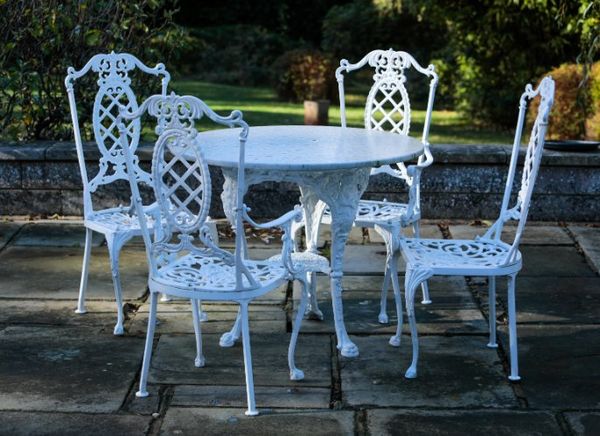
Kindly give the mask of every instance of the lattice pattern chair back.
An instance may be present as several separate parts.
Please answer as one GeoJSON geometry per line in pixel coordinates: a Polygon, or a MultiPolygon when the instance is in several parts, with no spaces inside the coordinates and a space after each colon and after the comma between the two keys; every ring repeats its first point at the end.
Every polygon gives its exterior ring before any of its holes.
{"type": "Polygon", "coordinates": [[[489,239],[500,240],[504,224],[510,220],[518,220],[518,225],[511,249],[507,257],[507,263],[512,262],[517,254],[520,240],[526,221],[535,182],[541,161],[548,122],[548,117],[553,104],[555,84],[550,76],[544,78],[535,91],[530,84],[526,86],[525,91],[520,98],[519,107],[519,112],[508,175],[499,218],[483,237],[489,239]],[[528,102],[539,95],[540,101],[537,115],[535,119],[525,153],[520,186],[513,206],[509,207],[514,184],[519,156],[523,128],[528,102]]]}
{"type": "MultiPolygon", "coordinates": [[[[155,95],[147,99],[137,111],[131,112],[124,105],[120,118],[131,120],[140,118],[146,111],[157,119],[156,133],[160,135],[155,145],[152,162],[152,181],[155,195],[164,220],[160,225],[161,231],[154,233],[156,239],[152,241],[150,233],[143,218],[140,222],[152,273],[157,274],[162,257],[185,251],[212,257],[218,257],[236,268],[237,290],[252,289],[259,285],[245,266],[242,257],[244,251],[243,202],[243,190],[238,190],[236,217],[236,256],[218,247],[212,240],[210,228],[205,225],[211,203],[211,183],[209,170],[198,143],[195,122],[205,116],[217,123],[231,127],[241,127],[238,170],[243,182],[245,146],[249,126],[243,121],[241,112],[235,110],[229,117],[220,117],[197,97],[172,95],[155,95]],[[202,244],[194,244],[197,233],[202,244]],[[179,241],[173,242],[175,236],[179,241]]],[[[142,200],[136,183],[132,183],[132,192],[138,218],[142,210],[142,200]]],[[[127,166],[134,167],[133,154],[125,142],[129,135],[121,135],[127,166]]],[[[127,126],[122,122],[119,127],[126,132],[127,126]]]]}
{"type": "Polygon", "coordinates": [[[438,78],[433,65],[424,68],[407,52],[390,50],[374,50],[367,54],[362,60],[355,64],[351,64],[345,59],[341,60],[340,66],[336,71],[336,78],[338,82],[341,110],[342,126],[346,127],[344,79],[343,72],[350,72],[361,68],[368,63],[374,70],[373,78],[374,82],[368,95],[365,108],[364,119],[365,128],[370,129],[388,131],[408,135],[410,130],[411,116],[411,106],[409,96],[405,86],[406,80],[405,71],[411,68],[430,78],[430,87],[427,111],[422,138],[423,142],[427,142],[429,130],[431,114],[438,78]]]}
{"type": "MultiPolygon", "coordinates": [[[[411,106],[409,97],[405,84],[407,79],[405,72],[411,68],[429,78],[429,91],[426,115],[422,135],[422,141],[426,146],[423,154],[419,159],[419,164],[431,163],[432,159],[429,147],[428,139],[435,94],[438,78],[433,65],[423,68],[408,52],[390,50],[373,50],[357,63],[352,65],[347,59],[342,59],[336,73],[338,84],[342,127],[346,127],[346,120],[344,78],[343,73],[360,69],[367,64],[374,69],[373,84],[368,95],[365,108],[364,119],[365,129],[388,131],[408,135],[410,130],[411,116],[411,106]]],[[[377,168],[373,168],[371,174],[385,173],[406,180],[407,184],[412,185],[412,178],[403,162],[394,166],[386,165],[377,168]]],[[[418,193],[411,198],[418,203],[418,193]]]]}
{"type": "MultiPolygon", "coordinates": [[[[136,69],[151,75],[162,77],[162,94],[165,95],[170,78],[169,74],[161,62],[151,69],[131,54],[112,52],[108,54],[94,55],[82,69],[76,70],[72,67],[68,68],[65,84],[67,90],[80,168],[83,182],[84,200],[84,212],[86,216],[93,213],[92,195],[100,186],[109,184],[117,180],[128,180],[124,156],[119,139],[119,132],[117,124],[117,118],[120,104],[132,111],[139,109],[136,98],[131,86],[130,72],[136,69]],[[98,173],[90,180],[86,167],[74,88],[76,80],[87,74],[90,70],[98,74],[98,83],[99,88],[94,100],[92,121],[94,138],[101,156],[98,173]]],[[[141,127],[140,118],[127,120],[126,126],[127,141],[134,157],[134,166],[137,179],[151,185],[151,175],[140,168],[135,152],[139,143],[141,127]]]]}

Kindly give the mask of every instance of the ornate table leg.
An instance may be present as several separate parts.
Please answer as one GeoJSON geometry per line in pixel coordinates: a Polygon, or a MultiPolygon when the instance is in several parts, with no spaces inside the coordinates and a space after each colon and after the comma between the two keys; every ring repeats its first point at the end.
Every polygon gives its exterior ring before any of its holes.
{"type": "Polygon", "coordinates": [[[337,347],[344,357],[357,357],[359,353],[358,347],[351,341],[347,333],[344,321],[342,297],[343,257],[346,242],[354,221],[360,199],[368,184],[370,169],[339,170],[321,173],[303,185],[303,196],[314,194],[329,205],[332,217],[331,229],[332,233],[331,265],[332,271],[330,277],[332,303],[336,333],[338,341],[337,347]]]}

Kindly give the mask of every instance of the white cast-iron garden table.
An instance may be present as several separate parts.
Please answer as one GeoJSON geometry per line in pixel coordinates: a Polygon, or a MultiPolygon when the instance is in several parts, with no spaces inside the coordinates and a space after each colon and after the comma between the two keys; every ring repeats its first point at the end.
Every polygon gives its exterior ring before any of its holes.
{"type": "MultiPolygon", "coordinates": [[[[316,250],[317,236],[313,230],[318,227],[316,220],[320,220],[319,199],[328,205],[332,214],[331,283],[331,294],[338,348],[345,357],[358,357],[358,348],[349,338],[344,324],[342,302],[343,255],[346,241],[353,224],[359,201],[368,184],[371,168],[405,161],[419,156],[423,151],[423,144],[417,139],[397,134],[363,129],[325,126],[264,126],[250,128],[245,152],[245,192],[250,185],[266,181],[286,181],[298,184],[301,192],[301,200],[306,216],[306,239],[309,250],[316,250]]],[[[234,222],[234,212],[237,184],[237,168],[239,156],[239,128],[201,132],[196,139],[208,164],[220,167],[225,178],[222,200],[225,213],[230,222],[234,222]]]]}

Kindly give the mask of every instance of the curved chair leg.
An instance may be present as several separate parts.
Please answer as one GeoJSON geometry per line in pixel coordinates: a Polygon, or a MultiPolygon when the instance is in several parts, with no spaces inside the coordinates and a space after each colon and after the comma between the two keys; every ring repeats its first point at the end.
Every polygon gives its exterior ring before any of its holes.
{"type": "Polygon", "coordinates": [[[390,263],[391,261],[388,253],[385,269],[382,287],[380,301],[380,311],[378,317],[378,322],[381,324],[388,324],[389,320],[387,313],[387,296],[390,279],[390,263]]]}
{"type": "Polygon", "coordinates": [[[493,276],[488,277],[489,283],[488,295],[489,329],[489,341],[486,347],[493,348],[497,348],[496,329],[496,278],[497,277],[493,276]]]}
{"type": "Polygon", "coordinates": [[[229,332],[224,333],[221,337],[218,344],[222,347],[232,347],[239,338],[241,329],[241,310],[239,310],[236,319],[232,328],[229,332]]]}
{"type": "Polygon", "coordinates": [[[432,276],[432,272],[426,269],[412,269],[408,265],[405,278],[405,292],[406,308],[410,326],[412,346],[412,362],[405,374],[405,378],[416,378],[417,374],[417,368],[419,353],[419,345],[417,328],[414,307],[414,298],[418,285],[432,276]]]}
{"type": "Polygon", "coordinates": [[[248,307],[248,302],[240,302],[240,309],[242,329],[243,354],[244,356],[245,373],[247,396],[247,402],[248,410],[244,413],[248,416],[255,416],[259,414],[255,404],[254,386],[253,375],[251,350],[249,332],[248,307]]]}
{"type": "Polygon", "coordinates": [[[317,292],[317,278],[315,272],[307,272],[306,277],[308,289],[308,296],[309,300],[304,313],[306,314],[308,319],[322,321],[324,318],[323,314],[318,305],[317,292]]]}
{"type": "Polygon", "coordinates": [[[398,278],[397,264],[398,258],[396,253],[392,259],[390,270],[391,272],[391,276],[392,284],[394,292],[396,307],[397,317],[397,323],[396,334],[389,339],[389,344],[396,347],[399,347],[401,343],[401,336],[403,324],[403,317],[402,300],[399,281],[398,278]]]}
{"type": "Polygon", "coordinates": [[[190,300],[192,308],[193,322],[196,342],[197,354],[195,360],[195,367],[205,367],[205,359],[202,350],[202,337],[200,321],[199,308],[199,301],[194,299],[190,300]]]}
{"type": "Polygon", "coordinates": [[[109,253],[110,262],[117,307],[117,322],[114,329],[114,335],[123,335],[124,333],[123,324],[124,320],[123,307],[121,281],[120,283],[119,260],[119,256],[122,245],[116,238],[112,237],[107,237],[107,245],[109,253]]]}
{"type": "MultiPolygon", "coordinates": [[[[380,300],[380,311],[378,315],[378,322],[382,324],[386,324],[389,322],[389,318],[387,314],[387,295],[388,291],[392,265],[393,260],[397,261],[397,257],[394,256],[395,250],[393,236],[390,231],[386,228],[376,225],[374,229],[381,236],[385,243],[386,247],[386,259],[384,275],[380,300]]],[[[395,269],[397,272],[397,267],[395,269]]]]}
{"type": "MultiPolygon", "coordinates": [[[[421,285],[423,298],[421,302],[421,304],[431,304],[432,302],[430,298],[429,293],[428,285],[427,281],[424,281],[421,285]]],[[[421,222],[417,221],[413,223],[413,229],[415,238],[420,238],[420,223],[421,222]]]]}
{"type": "Polygon", "coordinates": [[[144,352],[142,369],[141,373],[139,389],[136,393],[136,397],[142,398],[148,396],[147,387],[147,383],[149,368],[151,363],[153,342],[156,320],[157,298],[157,294],[151,292],[150,299],[150,310],[149,314],[147,332],[144,352]]]}
{"type": "Polygon", "coordinates": [[[92,240],[93,233],[91,229],[87,228],[86,227],[85,244],[82,269],[79,293],[77,309],[76,308],[75,313],[81,314],[85,314],[87,311],[85,307],[85,298],[87,287],[88,281],[89,265],[89,261],[91,256],[92,240]]]}
{"type": "Polygon", "coordinates": [[[288,363],[290,371],[290,380],[300,380],[304,379],[304,372],[295,366],[295,350],[299,332],[304,314],[308,303],[309,293],[308,295],[309,283],[305,280],[301,280],[302,286],[303,287],[302,294],[292,331],[292,333],[288,350],[288,363]]]}
{"type": "Polygon", "coordinates": [[[518,365],[518,348],[517,337],[516,314],[515,289],[516,275],[510,275],[508,278],[508,312],[509,334],[510,359],[511,367],[509,379],[512,381],[516,381],[520,380],[518,365]]]}

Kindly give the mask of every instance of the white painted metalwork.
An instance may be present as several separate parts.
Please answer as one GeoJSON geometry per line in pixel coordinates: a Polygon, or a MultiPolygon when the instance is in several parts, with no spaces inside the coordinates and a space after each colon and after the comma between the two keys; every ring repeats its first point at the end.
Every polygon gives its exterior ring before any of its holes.
{"type": "MultiPolygon", "coordinates": [[[[428,140],[431,117],[438,78],[433,65],[423,68],[408,52],[389,50],[373,50],[354,65],[344,58],[335,73],[338,84],[342,128],[346,126],[344,74],[360,69],[367,65],[374,69],[373,83],[367,98],[364,115],[365,128],[370,130],[385,131],[406,135],[410,133],[411,113],[411,104],[405,84],[407,80],[405,72],[411,68],[429,78],[429,94],[426,115],[421,139],[424,149],[416,164],[407,166],[402,162],[372,168],[371,175],[383,173],[404,181],[409,189],[409,203],[397,203],[385,201],[361,200],[354,222],[354,226],[373,228],[380,233],[386,244],[387,255],[380,307],[378,319],[380,323],[388,323],[387,307],[387,291],[390,279],[397,275],[397,264],[398,260],[397,247],[392,245],[394,238],[391,233],[399,222],[401,228],[412,226],[416,237],[420,236],[420,179],[422,170],[433,162],[428,140]]],[[[328,207],[323,207],[322,223],[331,225],[331,213],[328,207]]],[[[430,304],[427,283],[423,282],[423,304],[430,304]]]]}
{"type": "MultiPolygon", "coordinates": [[[[305,275],[317,268],[326,273],[330,270],[326,258],[314,256],[306,259],[298,256],[292,257],[291,221],[300,219],[302,212],[299,206],[281,217],[268,223],[258,224],[249,217],[249,208],[242,203],[245,190],[237,189],[233,207],[236,248],[234,254],[217,247],[206,222],[211,198],[211,182],[207,164],[202,151],[196,142],[198,135],[195,125],[196,120],[205,117],[218,124],[231,127],[240,126],[231,143],[222,146],[237,144],[236,169],[238,180],[245,181],[245,149],[249,128],[238,110],[225,117],[219,116],[195,96],[153,95],[143,103],[138,110],[128,111],[123,105],[120,117],[124,120],[136,120],[146,111],[158,120],[156,132],[159,136],[154,150],[152,162],[152,183],[159,210],[164,219],[155,223],[159,230],[154,232],[154,240],[145,219],[139,218],[139,224],[146,247],[150,273],[149,280],[151,307],[138,397],[148,396],[146,385],[151,358],[156,316],[156,301],[158,292],[193,300],[232,301],[240,304],[240,319],[244,356],[248,406],[247,415],[258,415],[255,404],[248,320],[248,305],[253,299],[274,289],[289,279],[299,279],[304,283],[301,307],[309,302],[305,275]],[[280,227],[283,232],[283,247],[280,255],[265,261],[254,261],[247,258],[243,221],[260,228],[280,227]]],[[[127,126],[124,121],[119,123],[121,147],[125,155],[135,210],[138,217],[142,216],[144,209],[138,186],[139,179],[134,176],[135,160],[128,143],[127,126]]],[[[288,352],[288,360],[291,380],[301,380],[305,375],[295,365],[294,354],[302,317],[298,317],[294,326],[288,352]]],[[[197,350],[195,365],[200,368],[205,364],[197,306],[192,303],[197,350]]]]}
{"type": "MultiPolygon", "coordinates": [[[[137,69],[145,73],[161,78],[162,93],[166,94],[167,86],[171,77],[163,64],[158,64],[151,69],[131,54],[110,52],[112,53],[94,55],[80,71],[69,66],[65,80],[68,97],[78,158],[83,185],[84,224],[86,228],[85,247],[78,303],[76,313],[86,313],[85,301],[91,252],[92,230],[105,235],[109,254],[118,314],[114,331],[115,335],[123,335],[123,307],[119,268],[119,254],[124,244],[132,238],[142,233],[132,206],[122,206],[106,209],[95,209],[92,196],[100,186],[107,185],[119,180],[128,180],[125,158],[120,147],[117,120],[119,105],[123,105],[129,109],[136,110],[138,106],[131,84],[130,73],[137,69]],[[94,100],[92,121],[94,138],[100,154],[99,167],[97,174],[91,178],[87,171],[75,94],[75,82],[90,71],[98,74],[98,90],[94,100]]],[[[134,119],[127,122],[124,130],[131,150],[134,156],[139,143],[140,133],[140,119],[134,119]]],[[[134,168],[136,179],[147,184],[151,184],[151,175],[139,167],[137,155],[134,159],[134,168]]],[[[144,214],[148,227],[152,228],[154,224],[152,213],[153,206],[145,207],[144,214]]]]}
{"type": "MultiPolygon", "coordinates": [[[[342,300],[343,256],[346,241],[355,217],[360,198],[367,186],[371,167],[412,159],[422,154],[424,146],[420,141],[412,137],[365,129],[317,126],[263,126],[254,127],[246,145],[245,178],[240,181],[237,175],[237,151],[233,146],[227,147],[240,132],[235,129],[203,132],[198,135],[197,141],[208,164],[221,167],[225,180],[221,197],[225,214],[231,223],[235,222],[235,200],[238,189],[246,191],[250,185],[268,181],[285,181],[299,184],[307,237],[307,253],[317,253],[317,234],[315,230],[322,214],[322,208],[325,204],[330,208],[332,217],[331,278],[331,294],[338,348],[344,357],[358,357],[358,347],[350,340],[344,324],[342,300]]],[[[315,282],[310,276],[311,292],[310,311],[316,317],[320,315],[314,291],[315,282]]],[[[222,340],[227,345],[232,339],[226,334],[222,340]]]]}
{"type": "MultiPolygon", "coordinates": [[[[522,266],[522,258],[518,248],[526,220],[536,177],[541,161],[549,113],[553,103],[554,91],[554,81],[549,77],[545,77],[535,91],[531,85],[527,85],[520,99],[518,119],[505,191],[499,217],[483,236],[470,240],[452,240],[401,238],[396,242],[406,262],[405,291],[406,306],[411,332],[413,353],[412,362],[405,375],[408,379],[416,377],[419,347],[414,307],[414,297],[417,286],[433,275],[489,276],[489,347],[496,348],[496,288],[496,276],[508,276],[508,313],[510,358],[511,366],[509,379],[514,381],[519,380],[516,320],[515,285],[516,276],[522,266]],[[509,208],[519,155],[523,125],[528,101],[540,95],[540,104],[525,153],[520,188],[517,194],[515,204],[509,208]],[[513,243],[508,243],[501,240],[502,229],[505,223],[511,220],[519,221],[513,243]]],[[[399,346],[402,326],[402,306],[400,292],[395,292],[398,320],[396,335],[390,339],[390,345],[399,346]]]]}

